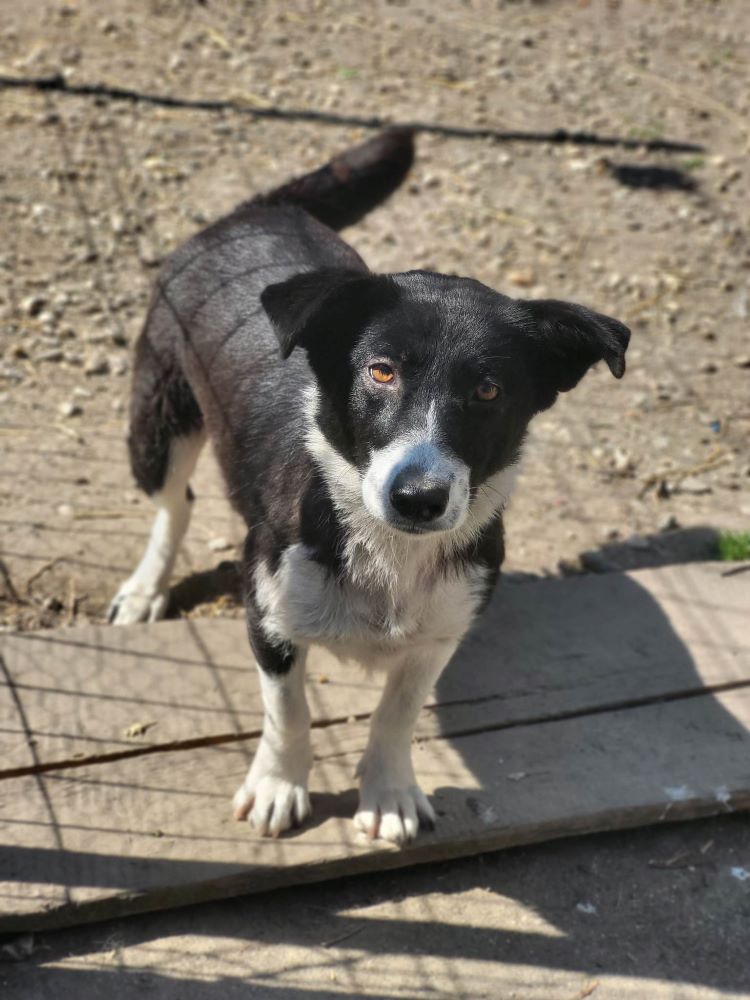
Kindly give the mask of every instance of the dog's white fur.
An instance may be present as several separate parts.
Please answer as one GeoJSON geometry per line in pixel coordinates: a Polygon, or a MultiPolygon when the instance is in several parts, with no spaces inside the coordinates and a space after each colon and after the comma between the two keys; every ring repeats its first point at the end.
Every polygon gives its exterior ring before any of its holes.
{"type": "Polygon", "coordinates": [[[233,804],[236,818],[246,818],[261,835],[277,836],[291,825],[300,825],[311,811],[307,787],[312,758],[310,742],[310,713],[304,690],[305,668],[305,651],[301,650],[288,674],[278,677],[270,676],[262,670],[258,670],[264,706],[263,734],[247,776],[235,794],[233,804]]]}
{"type": "Polygon", "coordinates": [[[206,440],[206,434],[202,431],[188,437],[175,438],[171,444],[167,472],[163,488],[151,498],[157,511],[145,552],[133,574],[123,583],[111,604],[109,614],[119,624],[131,624],[143,621],[155,621],[164,617],[168,604],[169,582],[180,546],[189,525],[193,505],[188,498],[188,485],[200,452],[206,440]]]}
{"type": "MultiPolygon", "coordinates": [[[[434,812],[415,780],[410,751],[411,737],[421,706],[471,623],[481,601],[485,571],[475,564],[439,571],[440,560],[478,534],[508,501],[516,470],[505,470],[470,498],[467,468],[431,441],[429,418],[423,433],[374,454],[364,476],[332,447],[317,425],[317,396],[311,391],[307,401],[308,432],[307,445],[329,485],[331,497],[348,529],[344,558],[346,573],[337,581],[302,543],[286,548],[274,573],[265,562],[257,566],[255,582],[263,629],[270,640],[291,640],[302,650],[312,643],[325,645],[341,658],[355,660],[366,669],[389,669],[383,696],[372,720],[368,745],[359,765],[360,801],[354,822],[362,832],[401,844],[415,837],[421,820],[434,823],[434,812]],[[456,499],[448,502],[455,528],[414,536],[395,531],[380,514],[384,494],[408,452],[431,464],[458,483],[456,499]]],[[[300,760],[310,758],[297,727],[282,737],[271,724],[274,738],[264,736],[247,778],[235,796],[236,814],[246,815],[259,832],[274,834],[300,820],[301,803],[307,802],[307,770],[302,778],[300,760]]],[[[290,718],[310,717],[300,680],[301,669],[296,661],[290,673],[270,680],[260,671],[268,718],[280,716],[279,705],[288,705],[290,718]]]]}

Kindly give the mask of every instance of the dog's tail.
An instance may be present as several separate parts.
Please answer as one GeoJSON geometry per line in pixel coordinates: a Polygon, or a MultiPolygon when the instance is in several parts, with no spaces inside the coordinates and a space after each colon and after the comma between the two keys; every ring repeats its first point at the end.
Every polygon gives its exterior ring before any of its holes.
{"type": "Polygon", "coordinates": [[[393,127],[381,133],[369,141],[345,151],[317,170],[291,181],[272,191],[253,199],[253,203],[266,205],[295,204],[305,209],[320,221],[336,230],[355,223],[389,195],[400,185],[412,165],[414,154],[413,130],[405,127],[393,127]]]}

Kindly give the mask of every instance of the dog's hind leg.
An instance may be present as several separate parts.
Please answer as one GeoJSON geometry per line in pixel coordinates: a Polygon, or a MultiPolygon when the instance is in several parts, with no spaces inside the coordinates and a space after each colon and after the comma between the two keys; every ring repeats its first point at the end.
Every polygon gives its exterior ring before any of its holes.
{"type": "Polygon", "coordinates": [[[170,443],[168,465],[163,487],[151,497],[157,512],[146,549],[135,571],[121,586],[109,609],[108,620],[115,624],[129,624],[145,621],[154,621],[163,617],[167,610],[169,582],[180,545],[189,525],[193,497],[189,487],[189,480],[205,438],[204,432],[200,431],[188,437],[176,438],[170,443]]]}
{"type": "Polygon", "coordinates": [[[169,355],[159,356],[150,344],[147,333],[139,341],[134,378],[129,443],[131,466],[138,485],[150,496],[157,510],[147,547],[136,570],[122,585],[109,608],[108,619],[113,624],[129,624],[160,619],[167,611],[169,581],[179,549],[189,523],[193,497],[188,484],[205,438],[200,410],[180,370],[169,355]]]}

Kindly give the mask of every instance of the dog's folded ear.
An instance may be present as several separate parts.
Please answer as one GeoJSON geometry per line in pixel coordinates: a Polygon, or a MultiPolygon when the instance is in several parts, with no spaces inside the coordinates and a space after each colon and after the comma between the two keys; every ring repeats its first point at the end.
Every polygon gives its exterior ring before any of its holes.
{"type": "Polygon", "coordinates": [[[531,332],[537,347],[542,374],[542,408],[550,407],[558,393],[572,389],[592,365],[601,360],[605,361],[613,375],[619,379],[625,373],[625,354],[630,338],[630,330],[617,320],[595,312],[583,306],[554,300],[526,300],[523,304],[532,321],[531,332]]]}
{"type": "Polygon", "coordinates": [[[287,359],[296,346],[308,347],[317,329],[325,325],[331,326],[345,317],[348,310],[353,310],[362,292],[373,280],[373,276],[359,271],[334,268],[324,268],[296,275],[289,279],[266,287],[260,296],[261,302],[272,323],[280,344],[282,358],[287,359]]]}

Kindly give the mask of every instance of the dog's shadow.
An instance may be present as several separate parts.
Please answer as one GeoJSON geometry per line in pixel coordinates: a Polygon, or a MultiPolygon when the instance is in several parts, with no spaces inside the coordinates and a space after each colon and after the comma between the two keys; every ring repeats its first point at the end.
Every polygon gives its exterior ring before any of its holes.
{"type": "MultiPolygon", "coordinates": [[[[638,579],[615,571],[536,583],[534,593],[546,588],[545,598],[530,605],[523,582],[501,583],[485,616],[477,622],[437,684],[437,702],[442,705],[460,704],[470,691],[473,676],[497,677],[496,695],[476,700],[476,719],[466,712],[457,726],[449,712],[438,713],[443,736],[476,783],[474,789],[445,785],[433,791],[434,804],[439,812],[464,819],[463,825],[481,831],[484,822],[522,828],[531,839],[608,826],[632,825],[652,815],[666,799],[664,818],[676,818],[698,798],[708,799],[705,812],[718,811],[732,777],[743,773],[739,758],[747,752],[748,730],[718,699],[705,691],[704,678],[674,625],[689,628],[704,671],[711,670],[710,683],[732,687],[750,662],[750,637],[742,628],[742,612],[722,589],[721,563],[708,600],[705,584],[696,598],[689,573],[668,575],[669,614],[638,579]]],[[[717,550],[717,531],[697,528],[656,536],[637,546],[614,544],[585,555],[584,562],[611,570],[649,568],[712,558],[717,550]]]]}
{"type": "MultiPolygon", "coordinates": [[[[638,810],[645,789],[637,789],[634,775],[653,770],[655,803],[669,786],[675,799],[670,812],[679,817],[682,801],[706,790],[692,787],[701,773],[683,746],[687,730],[700,731],[703,758],[721,754],[723,745],[744,745],[748,731],[713,697],[683,697],[700,691],[702,680],[691,655],[657,601],[636,580],[615,572],[709,559],[716,554],[718,532],[708,527],[658,534],[636,545],[614,543],[583,555],[582,564],[600,572],[581,581],[546,580],[547,598],[529,609],[524,582],[502,581],[486,614],[475,625],[437,685],[437,703],[447,706],[471,702],[474,678],[498,676],[492,697],[477,697],[477,724],[490,732],[472,734],[472,707],[468,704],[458,727],[454,710],[435,713],[443,738],[430,744],[433,759],[443,745],[460,758],[471,782],[442,785],[431,792],[437,813],[464,827],[482,828],[483,816],[526,831],[524,836],[537,839],[530,827],[539,826],[539,836],[558,835],[606,822],[592,819],[603,802],[638,810]]],[[[179,608],[191,599],[239,598],[239,576],[235,564],[224,562],[211,574],[199,574],[178,586],[173,595],[179,608]]],[[[357,808],[357,791],[352,785],[342,792],[312,792],[313,818],[289,838],[332,819],[350,820],[357,808]]],[[[735,655],[730,636],[710,635],[715,658],[735,655]]]]}

